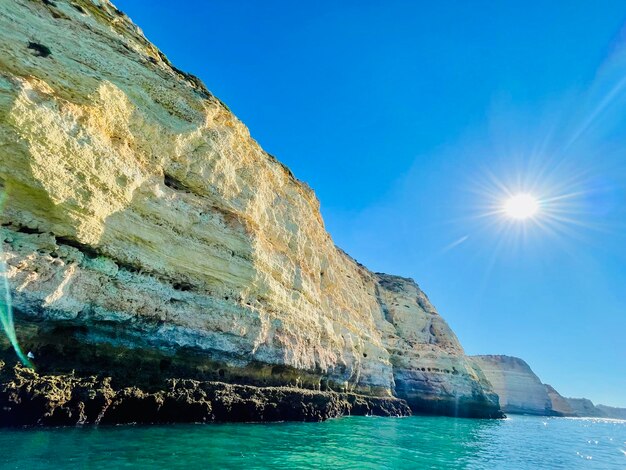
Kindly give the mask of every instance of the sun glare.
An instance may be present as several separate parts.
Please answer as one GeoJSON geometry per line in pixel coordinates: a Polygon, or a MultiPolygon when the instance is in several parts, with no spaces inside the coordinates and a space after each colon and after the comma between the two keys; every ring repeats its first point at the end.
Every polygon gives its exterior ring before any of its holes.
{"type": "Polygon", "coordinates": [[[505,201],[503,209],[506,216],[516,219],[527,219],[534,216],[539,211],[539,202],[533,195],[521,193],[523,194],[518,194],[511,197],[505,201]]]}

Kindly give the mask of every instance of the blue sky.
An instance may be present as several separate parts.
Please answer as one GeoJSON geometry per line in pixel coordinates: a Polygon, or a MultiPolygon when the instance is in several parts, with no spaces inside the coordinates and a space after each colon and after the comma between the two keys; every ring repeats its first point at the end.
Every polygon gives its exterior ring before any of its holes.
{"type": "Polygon", "coordinates": [[[438,2],[384,1],[305,2],[193,1],[184,2],[121,0],[115,2],[178,67],[196,75],[246,123],[255,139],[316,191],[327,226],[336,243],[371,269],[415,278],[458,335],[468,354],[509,354],[524,358],[541,378],[567,396],[584,396],[603,404],[626,406],[626,113],[621,112],[626,104],[626,5],[623,1],[501,2],[438,2]],[[541,201],[540,210],[534,221],[513,221],[497,213],[508,193],[531,192],[541,201]]]}

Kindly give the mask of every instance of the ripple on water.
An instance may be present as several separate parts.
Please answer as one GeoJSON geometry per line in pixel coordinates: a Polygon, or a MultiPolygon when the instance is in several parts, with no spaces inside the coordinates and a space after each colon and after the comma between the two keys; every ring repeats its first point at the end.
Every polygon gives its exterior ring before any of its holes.
{"type": "Polygon", "coordinates": [[[317,423],[234,424],[157,426],[122,426],[118,427],[9,430],[0,430],[0,445],[5,451],[0,454],[0,467],[24,469],[63,468],[229,468],[254,469],[277,468],[401,469],[406,468],[519,469],[549,468],[554,469],[626,469],[626,421],[598,419],[578,419],[513,416],[505,420],[476,420],[439,417],[415,417],[398,419],[370,417],[351,417],[317,423]]]}

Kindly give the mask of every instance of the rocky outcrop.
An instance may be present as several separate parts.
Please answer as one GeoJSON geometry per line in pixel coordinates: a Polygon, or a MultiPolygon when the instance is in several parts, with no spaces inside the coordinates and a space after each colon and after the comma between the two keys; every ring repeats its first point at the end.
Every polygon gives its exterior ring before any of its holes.
{"type": "Polygon", "coordinates": [[[485,416],[485,410],[491,408],[493,417],[499,416],[500,412],[490,405],[498,401],[496,394],[491,391],[491,386],[479,367],[467,359],[457,337],[431,304],[427,297],[411,279],[377,273],[378,281],[376,292],[380,302],[385,322],[381,323],[384,344],[389,353],[393,367],[396,395],[408,401],[415,411],[422,412],[474,417],[485,416]]]}
{"type": "Polygon", "coordinates": [[[3,385],[0,389],[0,426],[113,424],[242,421],[247,422],[292,420],[297,421],[317,421],[347,415],[407,416],[411,411],[404,400],[392,398],[376,398],[347,393],[323,392],[283,387],[257,387],[188,380],[169,380],[157,387],[153,385],[150,392],[137,387],[116,388],[110,377],[77,377],[73,375],[41,376],[34,371],[19,366],[7,371],[0,362],[0,373],[3,385]]]}
{"type": "MultiPolygon", "coordinates": [[[[310,189],[252,139],[244,125],[194,77],[175,68],[124,14],[106,0],[44,1],[18,0],[0,5],[0,188],[8,200],[2,216],[1,240],[23,349],[34,352],[37,370],[45,375],[75,372],[85,378],[97,373],[131,387],[179,378],[265,387],[277,386],[406,399],[415,411],[491,417],[500,415],[497,397],[477,367],[467,360],[458,341],[413,280],[372,273],[335,247],[325,229],[316,197],[310,189]]],[[[3,355],[6,361],[12,357],[7,343],[3,355]]]]}
{"type": "Polygon", "coordinates": [[[483,355],[481,356],[472,356],[472,360],[480,367],[499,396],[500,404],[504,412],[543,415],[553,415],[558,414],[553,410],[551,400],[546,387],[531,369],[527,363],[519,358],[502,355],[483,355]]]}

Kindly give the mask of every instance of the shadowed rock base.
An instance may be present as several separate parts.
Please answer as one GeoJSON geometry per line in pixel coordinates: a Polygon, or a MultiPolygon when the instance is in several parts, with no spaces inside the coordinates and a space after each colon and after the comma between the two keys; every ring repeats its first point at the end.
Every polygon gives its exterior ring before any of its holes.
{"type": "Polygon", "coordinates": [[[169,379],[161,390],[147,392],[137,387],[115,388],[108,377],[78,377],[74,375],[42,375],[18,365],[10,369],[0,362],[0,426],[53,426],[97,424],[220,422],[317,421],[348,415],[406,416],[412,413],[405,401],[393,398],[376,398],[347,393],[324,392],[284,387],[260,387],[181,379],[169,379]]]}

